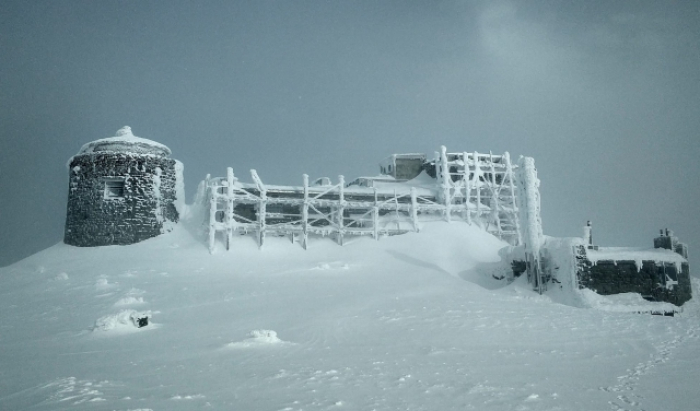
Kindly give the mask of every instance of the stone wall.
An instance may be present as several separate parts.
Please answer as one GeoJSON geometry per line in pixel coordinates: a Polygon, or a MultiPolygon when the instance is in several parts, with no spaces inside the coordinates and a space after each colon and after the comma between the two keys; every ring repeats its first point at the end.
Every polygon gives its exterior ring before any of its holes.
{"type": "Polygon", "coordinates": [[[424,160],[420,158],[396,158],[396,169],[394,173],[395,178],[401,180],[409,180],[414,178],[418,176],[423,169],[423,164],[424,160]]]}
{"type": "Polygon", "coordinates": [[[179,218],[174,202],[176,197],[175,189],[176,185],[175,160],[162,156],[153,155],[105,152],[80,154],[72,158],[69,164],[70,174],[67,213],[64,242],[71,245],[80,246],[122,245],[131,244],[162,234],[165,222],[177,222],[179,218]],[[105,198],[105,185],[107,180],[124,180],[123,195],[113,198],[105,198]]]}
{"type": "Polygon", "coordinates": [[[633,292],[638,293],[648,300],[669,302],[679,306],[692,298],[688,263],[682,263],[680,273],[674,263],[643,260],[639,270],[635,261],[626,261],[600,260],[594,264],[585,259],[579,266],[577,277],[580,288],[588,288],[602,295],[606,295],[633,292]]]}

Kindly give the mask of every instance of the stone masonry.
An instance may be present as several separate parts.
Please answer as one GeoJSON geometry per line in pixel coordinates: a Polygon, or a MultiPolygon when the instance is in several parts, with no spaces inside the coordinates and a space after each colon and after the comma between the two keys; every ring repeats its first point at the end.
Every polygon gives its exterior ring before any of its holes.
{"type": "Polygon", "coordinates": [[[168,222],[177,222],[179,218],[175,205],[176,193],[176,161],[163,155],[125,152],[100,151],[77,154],[70,161],[69,190],[64,242],[70,245],[86,247],[109,245],[124,245],[136,243],[161,234],[168,222]]]}

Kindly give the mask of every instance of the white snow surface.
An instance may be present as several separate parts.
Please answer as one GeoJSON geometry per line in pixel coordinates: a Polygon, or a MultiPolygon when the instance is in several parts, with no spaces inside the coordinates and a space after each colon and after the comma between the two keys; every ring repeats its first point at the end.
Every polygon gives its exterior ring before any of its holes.
{"type": "Polygon", "coordinates": [[[138,153],[149,153],[149,148],[153,150],[153,153],[169,156],[172,151],[166,146],[155,141],[135,136],[129,126],[124,126],[115,133],[115,136],[96,140],[85,144],[81,148],[78,154],[92,153],[96,151],[114,150],[128,152],[134,150],[138,153]]]}
{"type": "Polygon", "coordinates": [[[680,255],[668,249],[661,249],[614,247],[599,247],[599,250],[585,250],[589,260],[594,263],[598,261],[607,260],[624,261],[622,260],[634,261],[640,270],[642,266],[642,261],[668,262],[676,265],[680,268],[681,264],[688,261],[680,255]]]}
{"type": "Polygon", "coordinates": [[[179,224],[172,232],[133,246],[81,248],[58,244],[0,271],[0,410],[336,410],[695,410],[700,402],[700,306],[692,299],[678,316],[668,317],[616,312],[614,307],[646,304],[633,296],[595,297],[604,309],[580,308],[560,303],[556,293],[541,295],[532,292],[522,276],[508,286],[492,277],[508,269],[498,256],[505,244],[474,226],[437,222],[424,224],[422,232],[380,239],[357,238],[340,247],[328,239],[313,238],[307,251],[285,238],[269,237],[262,251],[249,236],[235,238],[232,251],[210,255],[206,247],[179,224]],[[149,326],[135,328],[133,316],[151,315],[149,326]]]}

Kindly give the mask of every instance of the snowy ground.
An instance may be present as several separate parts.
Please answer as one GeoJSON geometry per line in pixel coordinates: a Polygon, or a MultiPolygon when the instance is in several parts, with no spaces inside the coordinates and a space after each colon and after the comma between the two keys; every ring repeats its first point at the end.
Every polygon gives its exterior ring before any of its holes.
{"type": "Polygon", "coordinates": [[[533,293],[520,280],[504,288],[488,274],[500,271],[498,249],[504,245],[493,237],[463,223],[431,223],[420,233],[381,239],[358,238],[341,247],[326,239],[312,241],[308,252],[284,238],[270,238],[261,252],[250,238],[237,239],[234,251],[209,255],[205,246],[182,229],[138,245],[125,247],[77,248],[59,244],[0,271],[0,410],[392,410],[696,410],[700,405],[700,309],[696,300],[687,303],[681,316],[665,317],[570,307],[533,293]],[[151,325],[139,329],[132,325],[129,315],[150,313],[151,325]]]}

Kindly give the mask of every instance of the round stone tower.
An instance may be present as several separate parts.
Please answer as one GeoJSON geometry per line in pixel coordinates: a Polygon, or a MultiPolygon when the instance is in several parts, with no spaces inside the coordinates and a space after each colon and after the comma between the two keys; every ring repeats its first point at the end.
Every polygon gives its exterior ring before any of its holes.
{"type": "Polygon", "coordinates": [[[88,247],[96,246],[133,244],[158,235],[171,229],[173,224],[178,221],[184,205],[184,185],[182,176],[183,166],[179,161],[169,158],[171,152],[169,148],[157,142],[134,136],[130,127],[125,126],[112,137],[98,140],[85,144],[78,153],[69,160],[69,190],[64,242],[70,245],[88,247]]]}

